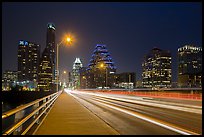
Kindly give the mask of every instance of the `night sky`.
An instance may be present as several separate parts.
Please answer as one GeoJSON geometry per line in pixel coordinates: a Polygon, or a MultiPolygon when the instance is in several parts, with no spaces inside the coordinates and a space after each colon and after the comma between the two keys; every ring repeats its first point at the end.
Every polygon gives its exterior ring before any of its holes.
{"type": "Polygon", "coordinates": [[[93,2],[78,2],[74,3],[69,2],[63,3],[32,2],[24,3],[20,2],[16,3],[3,2],[2,5],[2,73],[6,70],[17,70],[17,52],[19,40],[26,40],[41,45],[41,52],[45,49],[46,37],[47,23],[51,22],[56,25],[56,43],[60,42],[63,36],[67,33],[71,33],[75,37],[76,41],[73,46],[67,47],[63,45],[60,46],[59,55],[59,65],[60,69],[70,71],[76,57],[80,58],[84,66],[88,65],[90,59],[96,44],[106,44],[109,51],[117,68],[117,73],[126,72],[136,72],[136,79],[141,80],[142,66],[142,62],[144,55],[148,53],[152,48],[157,47],[163,50],[170,50],[172,57],[172,81],[177,81],[177,56],[177,49],[187,44],[194,44],[197,46],[202,46],[202,3],[197,2],[193,3],[186,2],[156,3],[144,2],[146,3],[132,2],[127,3],[123,2],[103,2],[93,2]]]}

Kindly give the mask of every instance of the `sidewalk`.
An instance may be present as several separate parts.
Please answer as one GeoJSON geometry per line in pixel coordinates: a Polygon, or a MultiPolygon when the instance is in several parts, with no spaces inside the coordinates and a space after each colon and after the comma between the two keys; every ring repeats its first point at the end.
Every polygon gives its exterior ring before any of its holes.
{"type": "Polygon", "coordinates": [[[35,133],[35,135],[113,135],[118,134],[118,133],[103,121],[83,106],[76,100],[65,92],[63,92],[58,98],[55,103],[53,107],[43,122],[35,133]]]}

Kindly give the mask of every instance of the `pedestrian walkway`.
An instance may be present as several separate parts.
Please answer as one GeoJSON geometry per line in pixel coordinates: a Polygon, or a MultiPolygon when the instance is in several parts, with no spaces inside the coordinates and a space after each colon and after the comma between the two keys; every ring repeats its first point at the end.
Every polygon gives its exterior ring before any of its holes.
{"type": "Polygon", "coordinates": [[[108,125],[102,120],[92,113],[75,99],[70,95],[65,92],[63,92],[58,98],[55,103],[53,107],[43,122],[34,134],[37,135],[111,135],[118,134],[115,130],[108,125]]]}

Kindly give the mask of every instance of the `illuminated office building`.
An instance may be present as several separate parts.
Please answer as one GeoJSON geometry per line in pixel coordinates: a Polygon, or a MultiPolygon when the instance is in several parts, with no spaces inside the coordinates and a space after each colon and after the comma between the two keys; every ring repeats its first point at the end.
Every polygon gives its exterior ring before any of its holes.
{"type": "Polygon", "coordinates": [[[80,87],[80,70],[83,66],[81,61],[80,58],[76,58],[74,62],[71,74],[71,79],[72,87],[75,89],[80,87]]]}
{"type": "Polygon", "coordinates": [[[3,79],[9,82],[16,81],[18,81],[18,73],[19,72],[15,71],[6,70],[3,74],[3,79]]]}
{"type": "Polygon", "coordinates": [[[193,45],[186,45],[178,49],[178,87],[201,87],[202,85],[202,51],[202,47],[197,47],[193,45]]]}
{"type": "Polygon", "coordinates": [[[53,89],[52,78],[52,63],[50,57],[50,55],[48,51],[50,49],[46,48],[45,47],[44,53],[43,51],[42,56],[40,61],[39,72],[38,87],[39,91],[51,91],[52,87],[53,89]]]}
{"type": "Polygon", "coordinates": [[[55,41],[55,25],[52,23],[48,23],[47,26],[46,43],[46,47],[43,52],[41,57],[40,64],[39,80],[38,89],[42,91],[54,91],[52,90],[56,89],[55,82],[56,78],[55,71],[55,64],[56,60],[55,55],[56,50],[55,41]]]}
{"type": "Polygon", "coordinates": [[[28,81],[26,80],[37,82],[39,69],[40,53],[40,45],[36,44],[26,41],[21,40],[19,41],[18,52],[18,81],[28,81]]]}
{"type": "Polygon", "coordinates": [[[56,55],[56,51],[55,38],[55,29],[56,29],[54,24],[52,23],[48,23],[47,25],[47,29],[46,42],[46,46],[48,51],[47,51],[50,57],[50,60],[52,64],[51,70],[52,68],[52,82],[54,83],[56,78],[55,75],[55,67],[56,57],[55,59],[56,55]]]}
{"type": "Polygon", "coordinates": [[[17,71],[13,71],[7,70],[3,73],[2,82],[2,91],[7,91],[11,90],[12,87],[15,86],[18,80],[18,72],[17,71]]]}
{"type": "Polygon", "coordinates": [[[172,79],[171,72],[171,55],[169,51],[162,50],[157,48],[153,48],[144,58],[144,60],[142,64],[142,76],[143,80],[142,81],[143,87],[148,88],[167,88],[171,87],[171,77],[172,79]]]}
{"type": "Polygon", "coordinates": [[[116,71],[116,66],[115,68],[114,62],[113,62],[109,52],[108,51],[106,45],[98,44],[97,44],[92,55],[89,63],[87,69],[87,79],[86,77],[87,83],[87,87],[90,88],[106,87],[112,87],[113,83],[113,75],[116,71]]]}

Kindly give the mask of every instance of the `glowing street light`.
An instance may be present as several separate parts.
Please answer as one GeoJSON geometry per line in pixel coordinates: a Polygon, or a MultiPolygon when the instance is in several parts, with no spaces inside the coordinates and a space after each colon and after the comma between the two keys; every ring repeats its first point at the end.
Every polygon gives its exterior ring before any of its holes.
{"type": "Polygon", "coordinates": [[[103,62],[100,66],[102,69],[104,66],[103,62]]]}
{"type": "Polygon", "coordinates": [[[66,36],[65,35],[66,42],[69,46],[70,45],[73,43],[74,39],[70,34],[66,36]]]}
{"type": "Polygon", "coordinates": [[[67,39],[67,42],[71,42],[71,38],[69,36],[67,39]]]}
{"type": "Polygon", "coordinates": [[[87,87],[87,81],[86,76],[83,76],[82,79],[85,80],[85,90],[87,87]]]}
{"type": "MultiPolygon", "coordinates": [[[[57,76],[56,77],[57,89],[56,89],[58,93],[59,86],[58,88],[59,80],[59,70],[58,66],[59,58],[59,48],[58,50],[59,46],[63,43],[67,43],[65,44],[71,45],[73,42],[73,37],[70,36],[72,35],[70,35],[66,36],[65,38],[63,38],[61,42],[57,44],[56,51],[56,67],[57,75],[56,73],[57,76]]],[[[66,74],[66,71],[64,71],[64,74],[66,74]]]]}
{"type": "Polygon", "coordinates": [[[107,73],[107,68],[104,63],[101,63],[100,66],[100,68],[104,68],[105,66],[106,74],[105,78],[106,80],[105,79],[106,87],[107,89],[107,79],[108,81],[107,76],[108,78],[107,73]]]}

